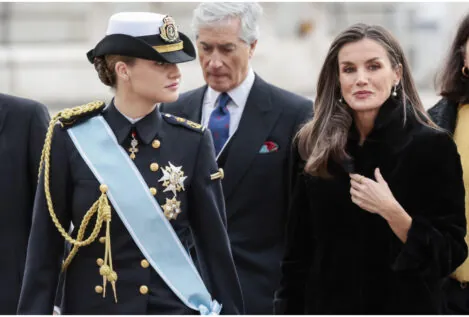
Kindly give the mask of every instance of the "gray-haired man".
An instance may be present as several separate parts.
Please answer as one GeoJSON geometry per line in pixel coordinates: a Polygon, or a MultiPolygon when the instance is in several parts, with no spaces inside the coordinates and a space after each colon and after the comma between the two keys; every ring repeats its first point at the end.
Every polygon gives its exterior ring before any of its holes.
{"type": "Polygon", "coordinates": [[[259,36],[258,22],[262,12],[261,5],[254,3],[217,3],[201,3],[194,12],[193,26],[196,33],[199,59],[207,85],[181,95],[177,102],[160,106],[160,110],[199,122],[211,129],[219,167],[224,169],[223,188],[226,206],[229,233],[233,255],[242,287],[247,314],[272,314],[274,293],[280,279],[280,263],[284,249],[284,229],[289,200],[289,191],[292,173],[297,163],[290,157],[291,142],[300,125],[308,119],[312,110],[312,101],[273,86],[255,74],[250,64],[259,36]]]}

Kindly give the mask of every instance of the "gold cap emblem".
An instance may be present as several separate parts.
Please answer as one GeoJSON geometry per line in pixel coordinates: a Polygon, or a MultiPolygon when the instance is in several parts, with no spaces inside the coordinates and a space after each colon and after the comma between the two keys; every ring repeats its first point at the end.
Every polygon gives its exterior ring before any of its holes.
{"type": "Polygon", "coordinates": [[[174,19],[170,16],[166,16],[163,20],[163,26],[160,27],[160,37],[166,42],[172,43],[177,41],[178,39],[179,41],[179,36],[177,28],[174,19]]]}

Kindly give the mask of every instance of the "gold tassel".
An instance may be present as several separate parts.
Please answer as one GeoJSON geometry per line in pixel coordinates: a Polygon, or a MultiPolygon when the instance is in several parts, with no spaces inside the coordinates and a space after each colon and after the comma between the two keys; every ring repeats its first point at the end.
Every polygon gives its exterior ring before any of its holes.
{"type": "Polygon", "coordinates": [[[99,271],[101,276],[103,276],[103,299],[106,294],[106,288],[108,280],[111,283],[114,295],[115,302],[117,302],[116,282],[118,278],[117,274],[113,268],[111,246],[110,226],[111,218],[111,208],[108,202],[106,193],[107,191],[107,186],[101,185],[100,189],[102,193],[100,200],[100,205],[99,209],[102,215],[102,219],[106,222],[105,252],[104,259],[104,263],[101,267],[99,271]]]}

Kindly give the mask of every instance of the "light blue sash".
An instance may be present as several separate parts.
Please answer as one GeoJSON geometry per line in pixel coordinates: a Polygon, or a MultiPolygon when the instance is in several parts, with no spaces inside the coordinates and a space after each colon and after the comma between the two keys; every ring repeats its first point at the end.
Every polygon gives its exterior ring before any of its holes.
{"type": "Polygon", "coordinates": [[[144,256],[169,287],[179,298],[186,305],[192,309],[199,311],[201,315],[219,314],[222,307],[217,301],[212,299],[193,263],[180,241],[155,198],[151,195],[148,186],[132,161],[124,150],[118,143],[114,134],[102,116],[97,116],[67,130],[78,151],[99,182],[108,186],[108,196],[115,210],[144,256]]]}

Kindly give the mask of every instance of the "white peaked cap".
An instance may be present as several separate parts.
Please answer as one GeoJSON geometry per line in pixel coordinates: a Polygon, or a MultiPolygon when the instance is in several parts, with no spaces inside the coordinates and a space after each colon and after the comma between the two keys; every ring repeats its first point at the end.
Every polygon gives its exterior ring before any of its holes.
{"type": "Polygon", "coordinates": [[[111,16],[109,20],[106,35],[119,34],[124,34],[136,37],[146,36],[160,34],[160,27],[163,26],[163,19],[166,15],[148,12],[120,12],[122,13],[117,13],[111,16]]]}
{"type": "Polygon", "coordinates": [[[95,63],[95,58],[107,55],[119,55],[139,58],[174,64],[181,63],[194,60],[196,56],[195,48],[189,37],[178,31],[175,21],[171,16],[156,13],[146,12],[121,12],[112,15],[109,19],[105,37],[97,43],[95,47],[87,52],[87,58],[90,63],[95,63]]]}

